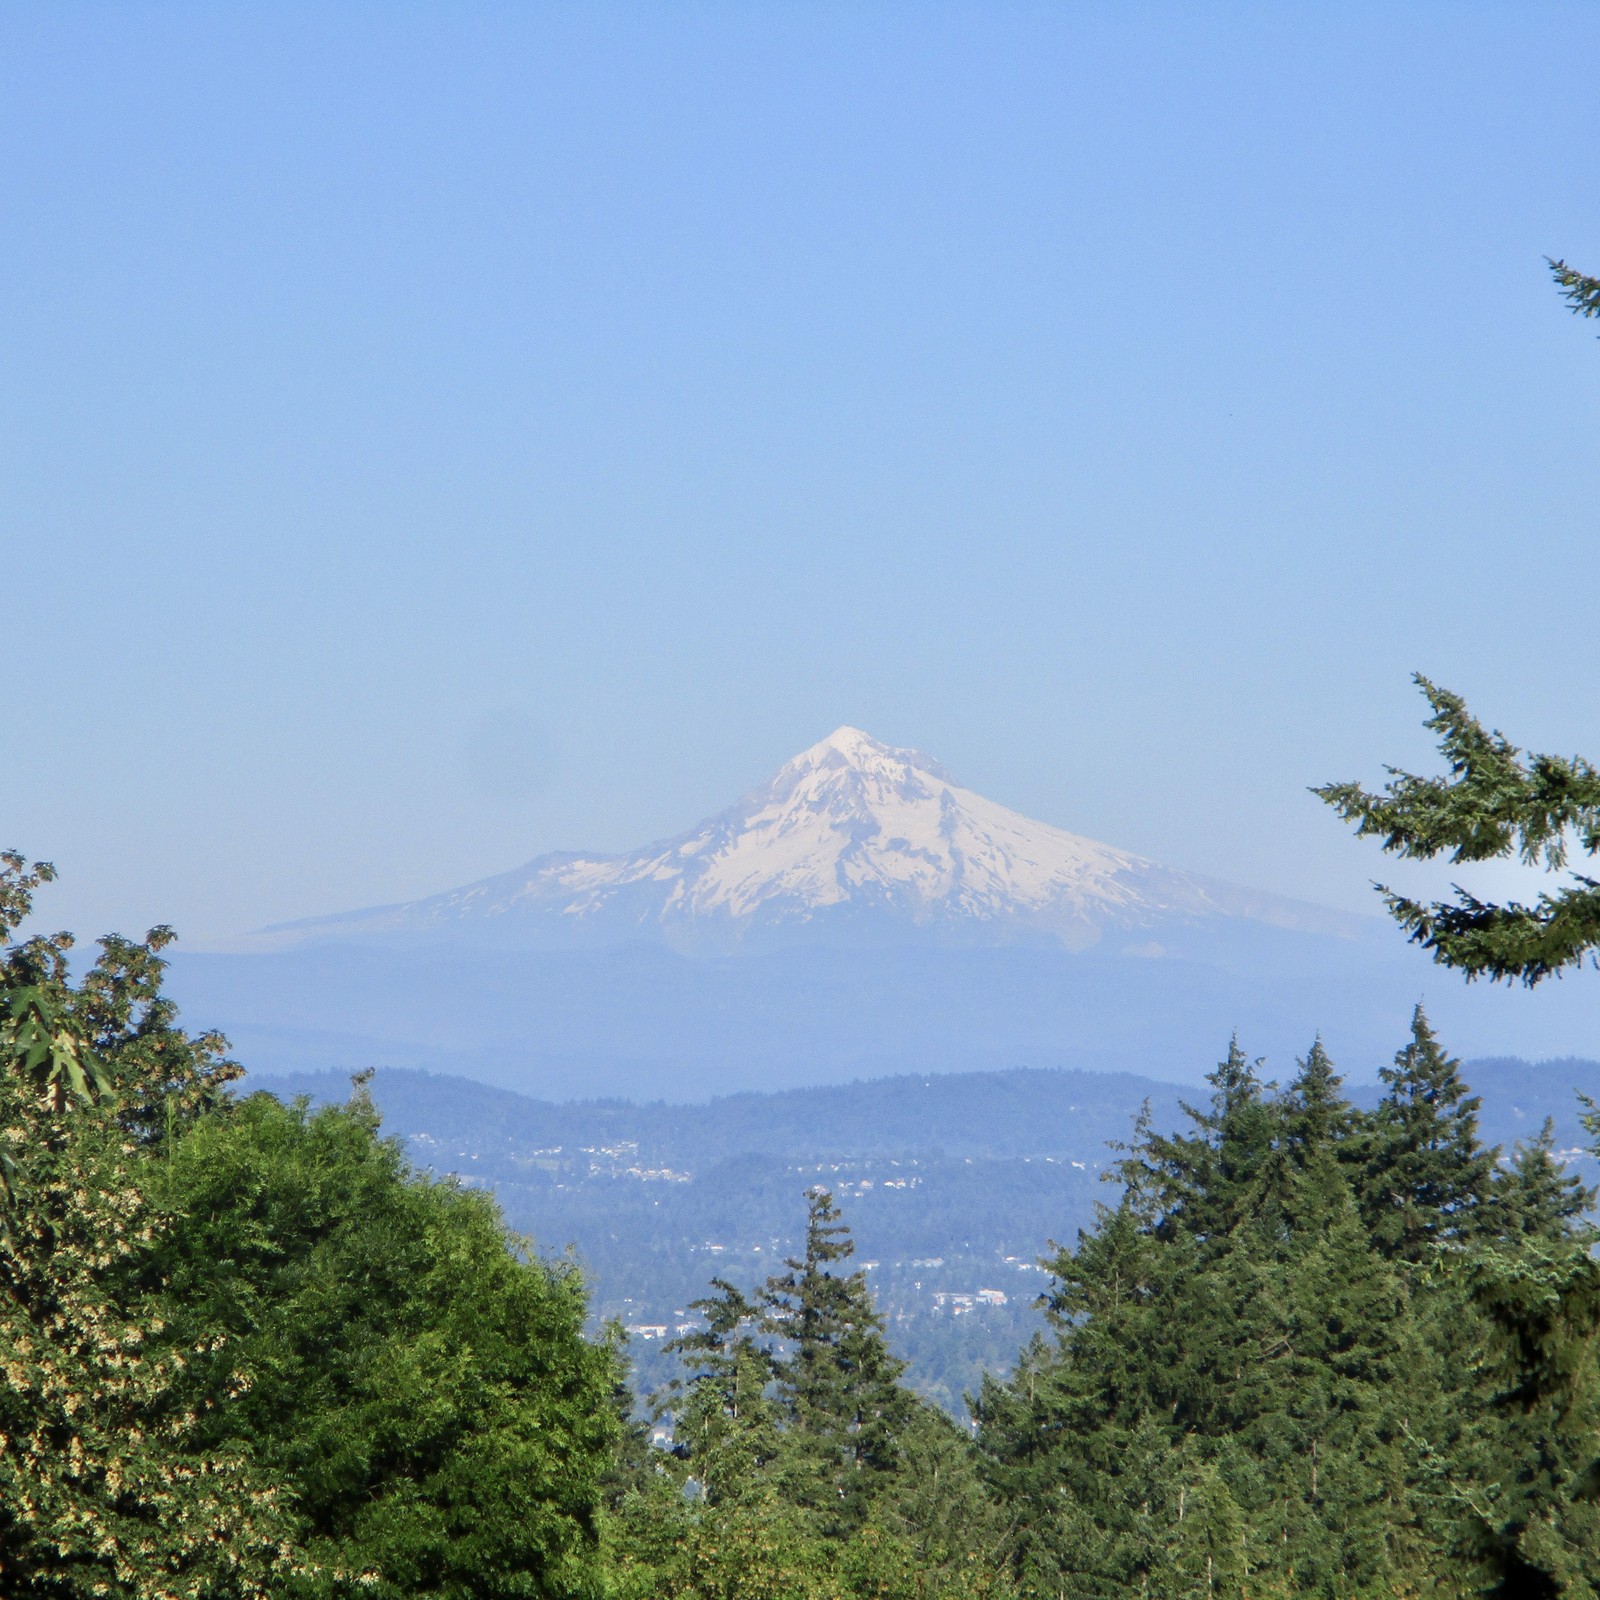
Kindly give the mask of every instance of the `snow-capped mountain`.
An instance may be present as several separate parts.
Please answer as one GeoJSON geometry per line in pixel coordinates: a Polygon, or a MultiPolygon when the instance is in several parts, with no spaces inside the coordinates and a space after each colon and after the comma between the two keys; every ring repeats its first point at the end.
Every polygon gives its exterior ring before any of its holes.
{"type": "Polygon", "coordinates": [[[965,788],[931,759],[841,727],[723,813],[675,838],[619,855],[558,854],[445,895],[273,929],[227,951],[179,952],[168,975],[187,1016],[224,1029],[253,1070],[283,1072],[400,1064],[464,1074],[552,1098],[695,1099],[722,1093],[900,1074],[1036,1066],[1111,1068],[1193,1083],[1221,1057],[1232,1034],[1285,1070],[1318,1031],[1342,1068],[1368,1080],[1404,1039],[1417,1000],[1461,1055],[1581,1055],[1598,1030],[1596,990],[1577,983],[1534,995],[1461,985],[1377,918],[1354,917],[1200,878],[1025,817],[965,788]]]}
{"type": "Polygon", "coordinates": [[[937,762],[912,750],[892,747],[853,727],[842,727],[794,758],[735,805],[679,836],[619,855],[551,854],[508,873],[415,902],[268,929],[276,943],[342,936],[466,935],[581,944],[650,939],[681,949],[734,949],[753,942],[818,936],[935,937],[942,942],[985,944],[1044,939],[1080,950],[1110,935],[1147,937],[1132,953],[1163,954],[1149,935],[1224,918],[1319,934],[1349,935],[1359,919],[1190,875],[1021,815],[963,787],[937,762]]]}

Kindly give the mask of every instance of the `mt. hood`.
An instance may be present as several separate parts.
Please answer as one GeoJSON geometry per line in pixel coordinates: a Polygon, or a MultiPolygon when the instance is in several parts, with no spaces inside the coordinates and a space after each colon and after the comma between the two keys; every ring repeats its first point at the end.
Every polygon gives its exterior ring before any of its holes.
{"type": "Polygon", "coordinates": [[[1405,1039],[1417,1000],[1460,1054],[1572,1055],[1600,1029],[1600,990],[1574,982],[1553,995],[1467,989],[1377,919],[1346,915],[1208,880],[1022,816],[964,787],[934,761],[845,727],[798,755],[734,806],[680,836],[622,854],[563,853],[431,898],[269,929],[226,951],[178,952],[169,978],[186,1014],[224,1029],[255,1071],[320,1071],[386,1063],[453,1072],[555,1098],[693,1099],[719,1093],[910,1073],[1026,1066],[1108,1067],[1194,1082],[1221,1056],[1231,1035],[1284,1066],[1320,1031],[1340,1067],[1369,1078],[1405,1039]]]}
{"type": "Polygon", "coordinates": [[[513,871],[415,902],[285,925],[266,931],[273,944],[332,938],[447,936],[561,946],[656,941],[684,951],[716,951],[813,939],[933,940],[947,944],[1055,943],[1074,950],[1119,937],[1132,953],[1164,954],[1156,935],[1228,921],[1320,934],[1353,935],[1360,919],[1183,873],[1021,815],[964,788],[937,761],[845,726],[790,760],[766,783],[687,833],[621,855],[550,853],[513,871]]]}

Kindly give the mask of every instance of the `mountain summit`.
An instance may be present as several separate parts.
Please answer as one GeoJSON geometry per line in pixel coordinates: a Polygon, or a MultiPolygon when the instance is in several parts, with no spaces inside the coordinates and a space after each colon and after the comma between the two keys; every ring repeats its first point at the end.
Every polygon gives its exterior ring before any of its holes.
{"type": "Polygon", "coordinates": [[[677,837],[621,854],[563,853],[431,898],[271,929],[228,951],[179,952],[170,977],[184,1011],[220,1025],[257,1071],[306,1071],[383,1064],[459,1073],[561,1100],[614,1096],[668,1100],[897,1074],[1028,1066],[1106,1067],[1195,1082],[1238,1035],[1248,1050],[1287,1064],[1318,1030],[1354,1082],[1390,1058],[1418,1000],[1462,1053],[1567,1055],[1595,1032],[1595,1002],[1586,986],[1564,986],[1561,1012],[1542,991],[1535,1000],[1447,981],[1384,924],[1202,878],[1024,816],[970,790],[929,757],[844,726],[796,756],[731,807],[677,837]]]}
{"type": "Polygon", "coordinates": [[[687,833],[619,855],[560,853],[539,857],[516,870],[420,901],[282,926],[267,933],[287,942],[342,936],[465,936],[564,945],[656,940],[682,950],[719,950],[813,938],[936,939],[941,943],[980,944],[1045,941],[1080,950],[1111,935],[1142,935],[1131,953],[1165,953],[1150,936],[1225,919],[1326,934],[1349,934],[1358,919],[1190,875],[1029,818],[965,789],[935,760],[845,725],[784,764],[765,784],[687,833]]]}

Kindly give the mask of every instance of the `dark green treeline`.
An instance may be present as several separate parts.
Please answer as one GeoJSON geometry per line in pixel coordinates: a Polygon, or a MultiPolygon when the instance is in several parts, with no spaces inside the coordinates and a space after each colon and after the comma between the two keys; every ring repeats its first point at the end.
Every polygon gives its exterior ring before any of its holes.
{"type": "Polygon", "coordinates": [[[616,1575],[633,1574],[628,1594],[1024,1595],[1046,1597],[1593,1595],[1600,1592],[1600,1416],[1595,1389],[1600,1303],[1586,1212],[1594,1197],[1564,1172],[1545,1134],[1503,1162],[1477,1140],[1476,1106],[1419,1010],[1375,1112],[1355,1111],[1319,1042],[1286,1087],[1267,1084],[1236,1045],[1210,1078],[1212,1096],[1176,1135],[1139,1125],[1117,1168],[1123,1196],[1084,1238],[1050,1257],[1053,1335],[1024,1351],[1009,1381],[988,1381],[975,1401],[974,1442],[890,1388],[894,1372],[860,1274],[844,1275],[838,1221],[826,1194],[814,1194],[806,1258],[749,1300],[724,1283],[701,1306],[706,1330],[684,1340],[673,1455],[642,1458],[610,1521],[616,1575]],[[702,1573],[695,1552],[707,1545],[735,1564],[739,1577],[702,1573]]]}
{"type": "Polygon", "coordinates": [[[987,1384],[977,1406],[990,1481],[1017,1515],[1013,1562],[1025,1590],[1054,1596],[1592,1594],[1600,1572],[1600,1518],[1594,1506],[1596,1310],[1586,1194],[1556,1163],[1546,1134],[1502,1167],[1477,1142],[1473,1101],[1419,1011],[1375,1113],[1353,1111],[1319,1043],[1284,1090],[1271,1092],[1236,1046],[1211,1078],[1213,1095],[1178,1136],[1142,1130],[1120,1165],[1125,1195],[1076,1250],[1053,1258],[1055,1340],[1027,1350],[1011,1382],[987,1384]]]}

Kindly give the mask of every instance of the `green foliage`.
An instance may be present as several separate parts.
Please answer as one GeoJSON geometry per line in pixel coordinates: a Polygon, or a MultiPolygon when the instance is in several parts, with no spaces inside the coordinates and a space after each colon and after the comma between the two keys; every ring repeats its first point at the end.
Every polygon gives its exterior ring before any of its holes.
{"type": "Polygon", "coordinates": [[[617,1431],[609,1353],[581,1339],[585,1300],[575,1273],[519,1258],[488,1196],[411,1175],[396,1145],[376,1138],[376,1118],[362,1099],[316,1113],[257,1094],[199,1124],[176,1143],[160,1175],[163,1200],[188,1223],[166,1240],[160,1259],[186,1327],[220,1327],[255,1375],[250,1390],[212,1414],[218,1443],[249,1441],[257,1459],[295,1490],[302,1543],[316,1570],[300,1586],[306,1594],[335,1594],[355,1583],[372,1596],[528,1596],[572,1593],[589,1581],[603,1472],[617,1431]]]}
{"type": "MultiPolygon", "coordinates": [[[[1571,837],[1588,857],[1600,852],[1600,772],[1582,757],[1528,755],[1470,715],[1462,698],[1416,674],[1414,678],[1433,710],[1424,725],[1436,733],[1451,776],[1424,778],[1393,768],[1381,793],[1370,793],[1354,782],[1333,783],[1312,789],[1363,837],[1381,837],[1384,850],[1406,859],[1433,859],[1445,854],[1456,865],[1517,856],[1525,863],[1560,872],[1566,865],[1571,837]]],[[[1574,872],[1572,883],[1539,895],[1533,904],[1484,902],[1457,885],[1455,900],[1423,903],[1378,884],[1390,913],[1413,941],[1471,980],[1481,976],[1532,985],[1589,959],[1600,944],[1600,881],[1574,872]]],[[[1581,317],[1600,317],[1600,279],[1585,276],[1561,261],[1549,261],[1552,274],[1570,308],[1581,317]]]]}
{"type": "Polygon", "coordinates": [[[1441,1048],[1420,1005],[1414,1011],[1411,1039],[1379,1075],[1388,1090],[1370,1123],[1361,1147],[1364,1210],[1375,1241],[1385,1252],[1419,1264],[1441,1243],[1470,1238],[1480,1220],[1490,1193],[1494,1170],[1493,1154],[1480,1146],[1477,1130],[1478,1099],[1469,1095],[1459,1075],[1460,1064],[1441,1048]]]}
{"type": "MultiPolygon", "coordinates": [[[[359,1092],[349,1107],[314,1115],[260,1095],[237,1103],[224,1090],[237,1072],[217,1035],[185,1035],[161,986],[166,929],[139,943],[111,937],[79,983],[69,981],[67,935],[11,943],[0,955],[0,1146],[7,1154],[0,1227],[0,1593],[22,1596],[252,1597],[270,1595],[565,1596],[595,1590],[601,1491],[617,1435],[612,1350],[583,1340],[584,1294],[574,1272],[526,1260],[487,1197],[412,1175],[359,1092]]],[[[0,857],[0,938],[16,929],[50,870],[0,857]]]]}
{"type": "Polygon", "coordinates": [[[1520,1144],[1494,1187],[1489,1233],[1514,1250],[1520,1237],[1549,1241],[1567,1237],[1581,1230],[1583,1219],[1594,1209],[1596,1193],[1565,1168],[1555,1155],[1553,1125],[1548,1118],[1535,1139],[1520,1144]]]}
{"type": "MultiPolygon", "coordinates": [[[[227,1065],[175,1035],[153,1005],[158,935],[139,947],[111,940],[80,986],[69,984],[65,960],[72,941],[60,935],[9,945],[0,961],[0,1146],[8,1155],[0,1228],[0,1591],[13,1596],[262,1596],[299,1565],[284,1494],[245,1446],[209,1439],[209,1398],[195,1390],[194,1366],[207,1361],[231,1387],[248,1381],[214,1328],[183,1334],[172,1326],[170,1298],[153,1264],[157,1243],[177,1222],[149,1193],[152,1161],[138,1110],[152,1088],[152,1040],[170,1056],[159,1078],[187,1107],[203,1101],[227,1076],[227,1065]]],[[[0,859],[0,939],[11,933],[31,908],[32,892],[52,875],[10,852],[0,859]]]]}
{"type": "Polygon", "coordinates": [[[891,1356],[863,1273],[843,1270],[854,1250],[848,1229],[825,1189],[809,1191],[806,1248],[750,1298],[720,1278],[694,1306],[702,1325],[672,1342],[683,1372],[658,1399],[673,1417],[674,1444],[651,1471],[636,1473],[605,1522],[609,1580],[615,1600],[646,1596],[762,1600],[769,1596],[875,1600],[1007,1597],[1014,1593],[1005,1558],[1009,1529],[984,1484],[972,1440],[942,1414],[919,1402],[899,1384],[901,1364],[891,1356]]]}
{"type": "Polygon", "coordinates": [[[109,1084],[99,1063],[66,1020],[44,984],[20,984],[7,989],[0,1002],[0,1049],[6,1052],[17,1074],[60,1113],[72,1099],[86,1105],[109,1091],[109,1084]]]}
{"type": "MultiPolygon", "coordinates": [[[[1415,679],[1434,711],[1424,724],[1437,734],[1451,777],[1424,778],[1392,768],[1384,790],[1374,795],[1353,782],[1328,784],[1312,790],[1363,836],[1381,837],[1385,851],[1414,860],[1447,855],[1453,863],[1473,863],[1514,855],[1555,872],[1565,867],[1571,835],[1587,856],[1600,851],[1600,772],[1583,759],[1541,755],[1526,756],[1497,731],[1489,731],[1467,711],[1464,701],[1418,674],[1415,679]]],[[[1586,959],[1600,943],[1600,882],[1574,873],[1575,882],[1539,896],[1533,905],[1485,903],[1458,886],[1455,900],[1426,904],[1379,885],[1392,916],[1413,941],[1470,979],[1519,980],[1530,986],[1586,959]]]]}
{"type": "Polygon", "coordinates": [[[1272,1150],[1274,1120],[1257,1067],[1246,1058],[1235,1037],[1223,1062],[1207,1078],[1214,1092],[1208,1109],[1183,1106],[1191,1130],[1167,1135],[1152,1128],[1147,1115],[1140,1118],[1132,1148],[1126,1147],[1116,1172],[1141,1209],[1159,1212],[1159,1231],[1166,1239],[1182,1235],[1199,1240],[1222,1238],[1237,1224],[1252,1201],[1261,1165],[1272,1150]]]}
{"type": "Polygon", "coordinates": [[[793,1497],[819,1514],[830,1535],[858,1526],[881,1483],[897,1466],[900,1435],[914,1410],[914,1401],[898,1381],[905,1365],[891,1355],[863,1273],[835,1270],[854,1253],[854,1245],[829,1192],[819,1188],[809,1191],[805,1256],[787,1261],[785,1273],[769,1278],[762,1295],[766,1326],[789,1346],[789,1355],[775,1366],[778,1400],[787,1423],[791,1449],[785,1465],[793,1497]]]}
{"type": "MultiPolygon", "coordinates": [[[[573,1269],[532,1260],[483,1192],[420,1177],[379,1131],[362,1079],[343,1107],[230,1097],[223,1041],[184,1034],[160,988],[164,929],[139,944],[110,938],[80,982],[70,982],[66,936],[10,944],[0,960],[0,1525],[0,1594],[57,1597],[581,1597],[609,1600],[978,1600],[1411,1595],[1600,1598],[1600,1275],[1588,1191],[1557,1160],[1550,1126],[1503,1161],[1479,1141],[1476,1104],[1419,1008],[1370,1114],[1353,1108],[1319,1039],[1281,1090],[1233,1043],[1184,1129],[1158,1133],[1146,1115],[1117,1163],[1122,1198],[1047,1262],[1049,1329],[975,1399],[978,1440],[907,1392],[845,1222],[825,1189],[809,1191],[805,1248],[751,1295],[717,1279],[672,1350],[682,1374],[660,1398],[674,1433],[663,1451],[632,1412],[618,1332],[584,1339],[585,1292],[573,1269]]],[[[48,873],[9,855],[0,864],[0,935],[12,932],[48,873]]]]}
{"type": "Polygon", "coordinates": [[[1596,1393],[1600,1331],[1600,1269],[1590,1251],[1595,1237],[1587,1228],[1560,1234],[1542,1228],[1537,1234],[1492,1244],[1475,1255],[1469,1272],[1474,1304],[1488,1319],[1488,1335],[1482,1345],[1482,1371],[1491,1385],[1481,1426],[1466,1441],[1451,1484],[1466,1517],[1468,1536],[1510,1593],[1547,1593],[1592,1598],[1600,1571],[1600,1460],[1600,1397],[1596,1393]]]}
{"type": "Polygon", "coordinates": [[[1600,317],[1600,279],[1587,276],[1568,266],[1565,261],[1546,258],[1554,278],[1574,314],[1587,318],[1600,317]]]}
{"type": "MultiPolygon", "coordinates": [[[[1600,1592],[1600,1287],[1594,1231],[1581,1219],[1595,1198],[1554,1158],[1551,1122],[1497,1174],[1476,1149],[1475,1102],[1467,1098],[1418,1010],[1411,1043],[1384,1077],[1391,1090],[1366,1137],[1364,1206],[1376,1248],[1408,1264],[1417,1325],[1440,1356],[1434,1428],[1406,1432],[1464,1573],[1477,1570],[1480,1588],[1504,1595],[1593,1597],[1600,1592]]],[[[1529,755],[1471,716],[1462,700],[1419,676],[1450,777],[1422,778],[1393,768],[1381,794],[1344,782],[1315,790],[1341,817],[1400,857],[1476,862],[1513,856],[1551,871],[1564,870],[1572,841],[1589,857],[1600,851],[1600,772],[1582,758],[1529,755]]],[[[1574,872],[1572,882],[1530,904],[1487,904],[1457,886],[1455,901],[1424,904],[1379,886],[1395,920],[1440,963],[1477,977],[1534,984],[1590,959],[1600,944],[1600,881],[1574,872]]],[[[1600,281],[1550,260],[1552,274],[1575,315],[1600,317],[1600,281]]]]}
{"type": "Polygon", "coordinates": [[[757,1307],[731,1285],[718,1278],[712,1283],[714,1294],[692,1303],[691,1308],[703,1317],[705,1326],[673,1342],[668,1348],[684,1359],[688,1377],[674,1381],[668,1392],[674,1406],[680,1457],[690,1462],[700,1493],[711,1504],[731,1503],[763,1494],[766,1476],[777,1465],[782,1447],[778,1405],[769,1393],[778,1369],[771,1347],[759,1341],[765,1327],[757,1307]]]}
{"type": "Polygon", "coordinates": [[[942,1412],[924,1404],[914,1408],[899,1437],[899,1463],[870,1507],[867,1525],[861,1534],[889,1540],[906,1553],[926,1592],[957,1594],[997,1593],[1009,1587],[1002,1575],[1011,1532],[1006,1517],[987,1490],[971,1437],[942,1412]]]}
{"type": "Polygon", "coordinates": [[[1540,1140],[1501,1170],[1476,1138],[1475,1107],[1419,1010],[1375,1112],[1362,1116],[1345,1101],[1327,1053],[1316,1044],[1283,1092],[1264,1087],[1236,1044],[1213,1076],[1211,1105],[1190,1111],[1190,1131],[1161,1136],[1143,1126],[1123,1158],[1124,1196],[1077,1245],[1048,1259],[1055,1341],[1030,1347],[1008,1382],[987,1382],[977,1405],[988,1475],[999,1503],[1015,1513],[1013,1568],[1024,1592],[1062,1597],[1215,1595],[1586,1594],[1600,1559],[1595,1539],[1597,1330],[1600,1314],[1581,1189],[1557,1170],[1540,1140]]]}

